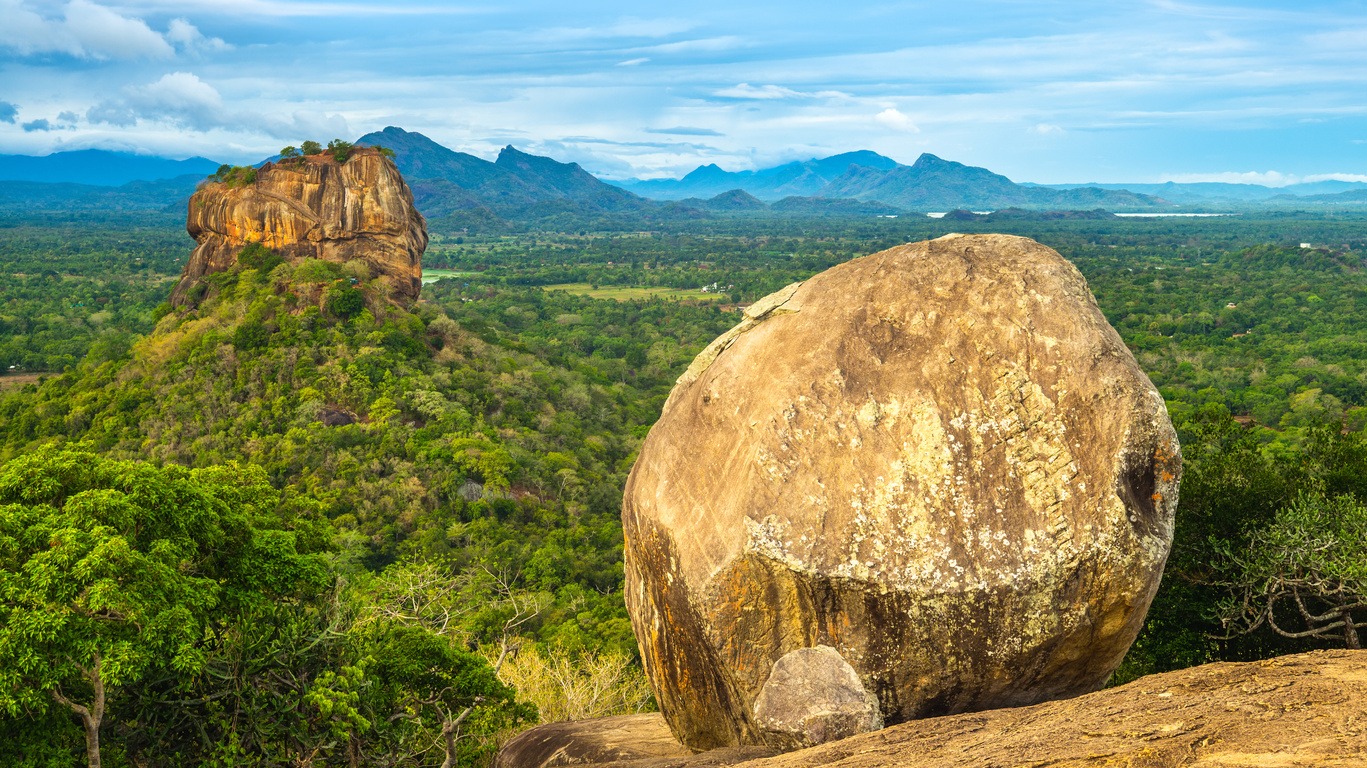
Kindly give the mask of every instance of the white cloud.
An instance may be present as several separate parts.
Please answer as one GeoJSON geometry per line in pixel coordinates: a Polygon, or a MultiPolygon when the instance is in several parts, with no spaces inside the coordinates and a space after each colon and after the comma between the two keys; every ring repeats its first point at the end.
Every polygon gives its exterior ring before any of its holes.
{"type": "Polygon", "coordinates": [[[87,119],[92,122],[127,127],[141,122],[162,123],[205,132],[220,129],[266,134],[272,137],[290,139],[311,135],[346,136],[350,133],[346,120],[340,116],[299,110],[287,116],[229,109],[219,91],[192,73],[174,71],[147,85],[126,88],[122,97],[101,102],[87,110],[87,119]]]}
{"type": "Polygon", "coordinates": [[[644,57],[640,57],[619,62],[614,66],[623,67],[628,67],[637,66],[649,62],[651,59],[644,57]]]}
{"type": "Polygon", "coordinates": [[[220,38],[211,38],[204,35],[193,25],[183,18],[171,20],[165,38],[182,50],[191,51],[224,51],[229,50],[233,47],[220,38]]]}
{"type": "Polygon", "coordinates": [[[875,115],[874,120],[894,130],[911,133],[919,133],[919,128],[912,119],[897,109],[890,107],[875,115]]]}
{"type": "Polygon", "coordinates": [[[1038,123],[1030,128],[1031,132],[1041,135],[1059,135],[1064,133],[1065,131],[1061,126],[1049,123],[1038,123]]]}
{"type": "Polygon", "coordinates": [[[837,91],[830,91],[804,92],[781,86],[771,84],[759,86],[753,86],[748,83],[743,82],[733,86],[714,91],[713,95],[721,98],[764,101],[794,99],[837,98],[847,98],[848,94],[837,91]]]}
{"type": "Polygon", "coordinates": [[[61,17],[48,17],[33,10],[22,0],[0,0],[0,15],[6,16],[6,23],[0,26],[0,47],[10,48],[22,54],[62,53],[77,57],[101,60],[118,59],[168,58],[175,54],[173,47],[142,20],[123,16],[110,9],[85,0],[72,0],[64,5],[61,17]]]}
{"type": "Polygon", "coordinates": [[[1168,175],[1160,177],[1160,181],[1172,181],[1178,183],[1200,183],[1209,182],[1243,184],[1251,184],[1276,187],[1297,183],[1300,179],[1294,176],[1275,171],[1266,171],[1262,172],[1250,171],[1248,172],[1228,172],[1177,174],[1168,175]]]}
{"type": "Polygon", "coordinates": [[[0,0],[0,15],[7,20],[0,28],[0,48],[8,48],[23,55],[64,54],[80,58],[100,60],[168,59],[174,56],[177,48],[190,51],[226,50],[230,47],[222,39],[205,37],[196,27],[184,19],[173,20],[164,35],[154,30],[143,20],[123,15],[107,7],[85,0],[71,0],[60,7],[60,14],[49,15],[33,8],[24,0],[0,0]]]}
{"type": "Polygon", "coordinates": [[[65,8],[65,26],[89,57],[97,58],[135,59],[140,58],[166,58],[173,55],[173,49],[162,36],[154,31],[143,20],[125,17],[105,7],[83,0],[71,0],[65,8]]]}
{"type": "Polygon", "coordinates": [[[1367,183],[1367,174],[1347,173],[1331,173],[1327,174],[1313,174],[1307,175],[1302,178],[1302,182],[1335,181],[1356,182],[1367,183]]]}
{"type": "Polygon", "coordinates": [[[714,37],[680,41],[630,49],[631,52],[639,52],[661,54],[678,54],[700,52],[721,52],[736,49],[745,45],[745,40],[738,36],[720,36],[714,37]]]}

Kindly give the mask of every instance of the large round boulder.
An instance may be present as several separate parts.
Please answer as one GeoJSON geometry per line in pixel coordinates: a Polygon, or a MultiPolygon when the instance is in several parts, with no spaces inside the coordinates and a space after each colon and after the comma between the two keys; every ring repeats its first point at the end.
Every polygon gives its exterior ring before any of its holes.
{"type": "Polygon", "coordinates": [[[1033,703],[1097,690],[1118,665],[1142,624],[1169,550],[1181,463],[1178,445],[1162,399],[1099,310],[1080,272],[1051,249],[1020,237],[951,235],[852,260],[749,306],[741,323],[711,344],[677,382],[628,479],[623,508],[628,608],[662,712],[679,741],[694,750],[762,743],[786,749],[914,718],[1033,703]]]}

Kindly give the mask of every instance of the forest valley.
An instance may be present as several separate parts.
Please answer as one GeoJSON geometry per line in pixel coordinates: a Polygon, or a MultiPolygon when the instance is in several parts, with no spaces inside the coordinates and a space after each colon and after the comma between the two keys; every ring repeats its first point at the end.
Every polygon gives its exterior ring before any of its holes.
{"type": "Polygon", "coordinates": [[[739,319],[736,307],[847,259],[952,231],[1020,233],[1056,249],[1081,269],[1104,312],[1166,399],[1186,457],[1174,547],[1146,626],[1112,682],[1216,660],[1249,660],[1320,647],[1360,647],[1367,614],[1367,323],[1367,218],[1350,215],[1160,219],[937,220],[919,217],[732,217],[672,225],[670,232],[581,228],[499,234],[435,231],[423,263],[433,281],[410,312],[383,300],[363,267],[318,261],[289,265],[262,247],[240,255],[238,268],[211,276],[198,306],[174,312],[166,299],[190,249],[176,214],[139,213],[117,218],[30,215],[0,220],[0,469],[0,765],[272,765],[474,765],[487,763],[500,741],[534,723],[652,709],[622,597],[621,493],[628,470],[674,381],[700,349],[739,319]]]}

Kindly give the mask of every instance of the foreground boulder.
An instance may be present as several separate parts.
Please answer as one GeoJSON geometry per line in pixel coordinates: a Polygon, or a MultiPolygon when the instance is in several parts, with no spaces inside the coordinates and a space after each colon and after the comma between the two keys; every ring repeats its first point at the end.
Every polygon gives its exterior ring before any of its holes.
{"type": "Polygon", "coordinates": [[[985,766],[1050,766],[1056,768],[1178,768],[1185,765],[1207,768],[1341,768],[1367,766],[1367,651],[1323,651],[1249,663],[1218,663],[1143,678],[1129,684],[1076,698],[1026,707],[965,714],[917,721],[780,756],[751,760],[728,749],[682,758],[627,762],[499,762],[502,768],[548,768],[553,765],[594,765],[606,768],[704,768],[732,765],[748,768],[885,768],[981,768],[985,766]]]}
{"type": "Polygon", "coordinates": [[[373,148],[357,147],[342,164],[326,153],[263,165],[254,175],[231,183],[207,182],[190,198],[186,230],[198,242],[171,297],[173,305],[183,306],[206,274],[232,269],[239,253],[248,243],[260,243],[292,262],[312,258],[335,262],[361,261],[368,267],[370,275],[389,285],[389,298],[406,305],[416,300],[421,286],[420,259],[428,241],[424,220],[413,205],[412,194],[393,162],[373,148]]]}
{"type": "Polygon", "coordinates": [[[1180,468],[1179,448],[1162,399],[1099,310],[1078,270],[1050,249],[1020,237],[951,235],[852,260],[755,303],[740,324],[709,346],[677,382],[626,483],[624,513],[627,602],[646,668],[664,716],[681,743],[696,751],[749,743],[790,749],[916,718],[1033,703],[1097,690],[1118,665],[1142,624],[1169,550],[1180,468]]]}

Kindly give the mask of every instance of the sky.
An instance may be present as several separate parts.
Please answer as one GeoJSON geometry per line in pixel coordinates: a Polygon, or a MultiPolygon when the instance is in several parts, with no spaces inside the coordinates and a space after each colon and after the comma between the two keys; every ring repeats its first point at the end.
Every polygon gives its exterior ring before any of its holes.
{"type": "Polygon", "coordinates": [[[907,164],[926,152],[1035,183],[1241,181],[1274,185],[1325,179],[1367,180],[1367,1],[981,0],[922,2],[711,0],[663,4],[590,0],[361,3],[335,0],[0,0],[0,153],[38,154],[91,147],[230,162],[253,162],[306,139],[352,138],[391,125],[422,133],[449,147],[491,159],[504,145],[570,162],[608,179],[678,177],[705,162],[740,171],[860,149],[872,149],[907,164]]]}

